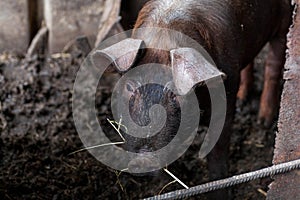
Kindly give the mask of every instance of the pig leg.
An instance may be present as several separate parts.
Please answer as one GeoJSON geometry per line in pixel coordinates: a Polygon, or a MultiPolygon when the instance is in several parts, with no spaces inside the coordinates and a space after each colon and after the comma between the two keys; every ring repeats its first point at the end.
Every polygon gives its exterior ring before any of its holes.
{"type": "MultiPolygon", "coordinates": [[[[239,85],[239,75],[238,73],[234,75],[228,75],[226,82],[225,80],[225,85],[227,101],[227,105],[226,118],[224,126],[220,137],[217,143],[214,148],[209,154],[207,158],[208,160],[208,164],[210,180],[216,180],[222,178],[228,177],[229,165],[228,161],[230,140],[231,131],[235,110],[236,97],[239,85]]],[[[229,190],[219,190],[209,194],[209,199],[229,199],[230,195],[229,194],[229,190]]]]}
{"type": "Polygon", "coordinates": [[[282,76],[282,71],[284,64],[285,60],[285,56],[286,42],[285,37],[281,38],[276,38],[270,41],[270,47],[268,55],[265,66],[264,81],[264,85],[262,94],[260,102],[259,119],[259,123],[265,125],[263,126],[268,127],[271,125],[279,106],[280,84],[280,80],[282,76]]]}
{"type": "Polygon", "coordinates": [[[245,101],[249,92],[251,89],[253,81],[253,62],[251,62],[251,63],[247,65],[247,67],[242,70],[240,74],[241,80],[239,90],[237,96],[238,99],[242,101],[245,101]]]}

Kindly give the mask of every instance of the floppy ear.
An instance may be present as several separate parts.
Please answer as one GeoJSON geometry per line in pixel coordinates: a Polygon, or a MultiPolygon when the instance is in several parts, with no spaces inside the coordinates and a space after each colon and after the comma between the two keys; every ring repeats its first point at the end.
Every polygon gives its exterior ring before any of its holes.
{"type": "Polygon", "coordinates": [[[109,71],[115,71],[115,69],[120,72],[124,72],[128,70],[136,61],[139,56],[143,53],[143,49],[145,48],[145,44],[142,40],[129,38],[117,43],[104,49],[95,51],[92,56],[92,61],[95,66],[100,66],[98,65],[103,64],[103,59],[108,59],[109,62],[113,65],[114,69],[109,69],[109,71]]]}
{"type": "Polygon", "coordinates": [[[220,76],[225,77],[226,75],[218,69],[210,62],[200,53],[196,50],[192,48],[179,48],[170,51],[171,56],[171,60],[173,79],[179,95],[186,95],[195,85],[203,83],[206,81],[220,76]]]}

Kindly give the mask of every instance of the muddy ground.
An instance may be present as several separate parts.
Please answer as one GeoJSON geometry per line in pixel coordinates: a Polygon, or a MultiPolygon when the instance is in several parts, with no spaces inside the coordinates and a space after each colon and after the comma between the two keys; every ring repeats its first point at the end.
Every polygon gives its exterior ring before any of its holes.
{"type": "MultiPolygon", "coordinates": [[[[68,154],[83,147],[75,128],[72,116],[72,89],[76,73],[83,59],[77,56],[63,55],[43,60],[35,58],[26,59],[19,55],[7,54],[0,54],[0,61],[0,180],[0,199],[135,199],[155,195],[159,193],[165,185],[172,181],[171,177],[161,171],[155,177],[151,176],[139,177],[124,173],[120,174],[102,164],[86,151],[71,155],[68,154]]],[[[271,129],[264,129],[257,125],[257,117],[259,101],[262,85],[263,54],[256,60],[254,89],[245,105],[237,108],[232,137],[230,157],[230,175],[246,172],[271,165],[276,127],[276,121],[271,129]]],[[[208,181],[206,161],[197,158],[200,146],[195,142],[181,158],[167,168],[190,187],[208,181]]],[[[234,199],[265,199],[265,194],[272,179],[268,178],[233,187],[233,193],[234,199]]],[[[109,93],[103,89],[97,101],[100,119],[104,119],[110,114],[106,111],[110,104],[109,93]]],[[[175,183],[164,189],[162,193],[182,188],[179,184],[175,183]]],[[[201,195],[201,199],[205,199],[206,195],[201,195]]]]}

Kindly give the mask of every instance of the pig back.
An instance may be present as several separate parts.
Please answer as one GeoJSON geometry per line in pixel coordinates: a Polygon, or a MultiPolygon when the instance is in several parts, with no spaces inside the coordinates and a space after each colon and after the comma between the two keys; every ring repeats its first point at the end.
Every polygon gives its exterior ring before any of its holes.
{"type": "MultiPolygon", "coordinates": [[[[166,0],[164,1],[152,0],[144,6],[139,15],[135,28],[148,27],[156,27],[172,29],[184,33],[201,44],[210,54],[219,68],[226,68],[230,65],[234,70],[238,71],[252,60],[266,43],[280,32],[285,33],[287,32],[291,14],[290,0],[221,0],[166,0]]],[[[132,36],[144,40],[146,44],[154,40],[150,36],[145,37],[141,34],[137,35],[132,36]]],[[[181,46],[179,37],[174,42],[181,46]]]]}

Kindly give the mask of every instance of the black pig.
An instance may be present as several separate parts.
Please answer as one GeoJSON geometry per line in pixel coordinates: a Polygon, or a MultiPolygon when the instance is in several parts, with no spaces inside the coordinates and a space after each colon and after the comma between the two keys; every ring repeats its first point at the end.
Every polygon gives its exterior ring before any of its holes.
{"type": "MultiPolygon", "coordinates": [[[[186,47],[179,36],[174,38],[157,34],[151,34],[135,30],[145,27],[155,27],[171,29],[183,33],[201,44],[210,55],[218,68],[222,73],[226,74],[225,85],[227,101],[226,122],[218,142],[208,156],[208,162],[211,180],[226,176],[228,171],[228,154],[230,138],[230,130],[234,115],[236,99],[239,88],[241,71],[248,65],[247,70],[243,71],[239,97],[244,98],[251,80],[247,74],[250,70],[252,61],[266,43],[270,43],[268,57],[266,61],[265,78],[263,93],[261,99],[260,118],[267,126],[271,123],[278,105],[279,87],[279,82],[283,65],[285,61],[286,36],[291,20],[291,2],[286,0],[167,0],[160,1],[152,0],[147,3],[140,12],[130,41],[122,41],[118,44],[118,48],[114,45],[103,51],[110,59],[121,52],[126,55],[114,62],[119,71],[125,71],[132,67],[146,63],[160,63],[174,69],[173,58],[169,51],[186,47]],[[167,50],[154,49],[153,47],[163,45],[167,50]],[[146,48],[144,52],[136,48],[144,44],[146,48]],[[131,52],[126,54],[130,46],[131,52]]],[[[167,112],[178,112],[176,100],[164,87],[150,86],[139,88],[139,83],[130,82],[126,85],[125,89],[128,93],[130,101],[130,109],[132,120],[143,125],[149,123],[149,113],[144,111],[151,105],[158,103],[167,106],[167,112]],[[153,90],[160,90],[154,93],[153,90]]],[[[163,143],[171,138],[167,135],[173,135],[173,128],[167,128],[156,138],[154,143],[163,143]]],[[[208,96],[207,89],[196,82],[197,78],[192,80],[197,96],[208,96]]],[[[156,146],[145,140],[141,143],[130,143],[142,151],[151,150],[156,146]]],[[[201,108],[209,111],[209,101],[200,100],[205,104],[201,108]]],[[[202,70],[200,62],[198,67],[192,74],[198,74],[197,70],[202,70]]],[[[181,78],[182,74],[174,78],[181,78]]],[[[190,87],[182,89],[193,89],[190,87]]]]}

